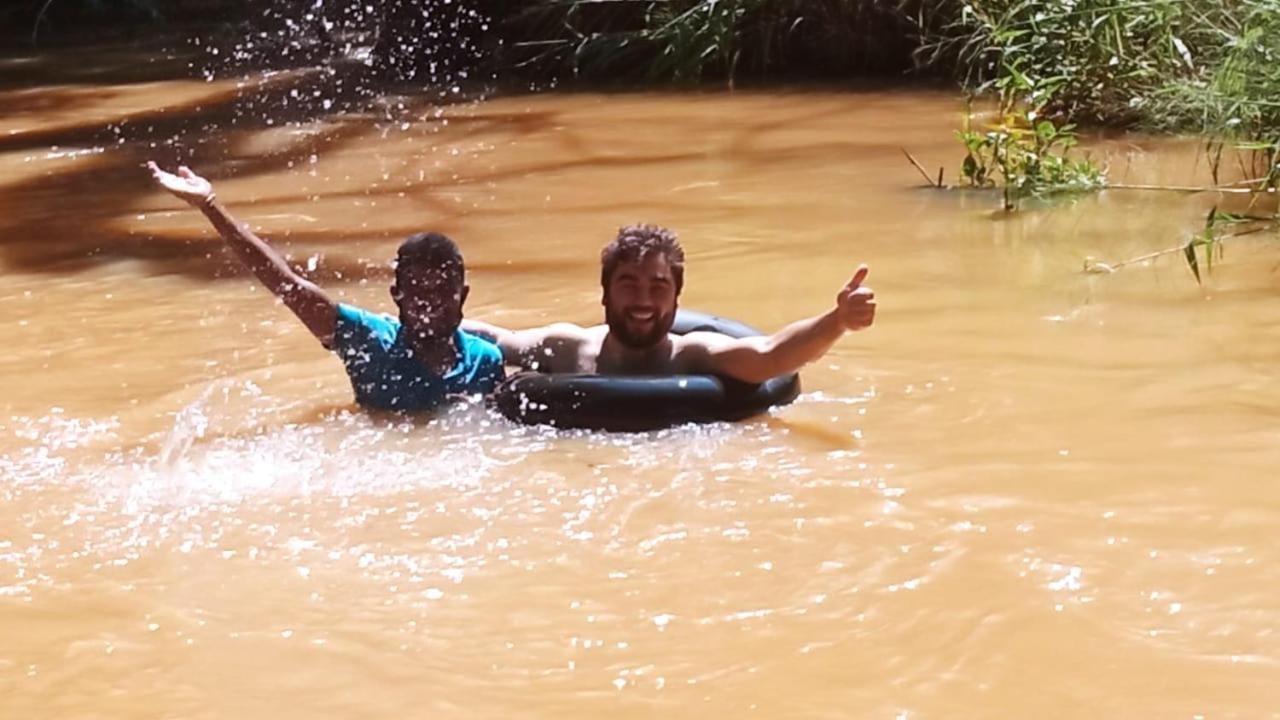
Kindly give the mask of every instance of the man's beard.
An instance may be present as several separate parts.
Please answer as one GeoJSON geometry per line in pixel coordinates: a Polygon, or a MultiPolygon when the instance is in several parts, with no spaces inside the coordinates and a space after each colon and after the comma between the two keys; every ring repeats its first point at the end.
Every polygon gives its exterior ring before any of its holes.
{"type": "Polygon", "coordinates": [[[627,326],[627,320],[624,312],[606,304],[606,323],[611,334],[626,347],[633,349],[647,349],[655,346],[667,336],[674,323],[676,309],[666,314],[655,314],[651,328],[641,334],[631,332],[627,326]]]}

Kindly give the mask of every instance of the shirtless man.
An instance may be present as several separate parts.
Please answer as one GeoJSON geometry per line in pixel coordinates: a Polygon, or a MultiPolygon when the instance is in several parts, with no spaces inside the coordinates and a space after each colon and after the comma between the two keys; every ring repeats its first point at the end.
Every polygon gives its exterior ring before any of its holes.
{"type": "Polygon", "coordinates": [[[684,254],[674,232],[650,224],[622,228],[617,237],[602,252],[601,278],[606,324],[586,328],[566,322],[528,330],[515,331],[467,319],[462,324],[467,331],[494,339],[502,349],[506,363],[546,373],[651,374],[715,374],[754,384],[794,371],[824,355],[845,332],[861,330],[873,324],[876,306],[873,290],[861,286],[869,271],[861,265],[847,285],[837,294],[834,306],[825,313],[794,322],[772,335],[738,339],[711,332],[695,332],[684,335],[670,334],[683,284],[684,254]]]}

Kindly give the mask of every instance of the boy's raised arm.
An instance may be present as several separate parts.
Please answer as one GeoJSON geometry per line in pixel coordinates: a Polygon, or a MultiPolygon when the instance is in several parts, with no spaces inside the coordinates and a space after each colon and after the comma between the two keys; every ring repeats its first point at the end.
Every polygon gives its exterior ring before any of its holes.
{"type": "Polygon", "coordinates": [[[321,288],[295,272],[279,254],[244,225],[236,221],[218,201],[210,183],[183,165],[176,174],[165,172],[153,162],[148,162],[148,166],[157,184],[175,196],[203,212],[223,239],[257,278],[291,310],[327,349],[332,346],[337,314],[337,305],[321,288]]]}

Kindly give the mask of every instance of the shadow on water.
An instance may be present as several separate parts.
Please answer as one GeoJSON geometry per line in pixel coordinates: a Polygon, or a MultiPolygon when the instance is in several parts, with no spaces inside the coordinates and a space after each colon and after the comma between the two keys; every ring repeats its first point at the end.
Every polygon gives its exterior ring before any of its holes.
{"type": "Polygon", "coordinates": [[[0,55],[0,91],[32,89],[53,85],[110,85],[133,84],[171,80],[191,76],[191,62],[195,56],[190,46],[173,39],[131,44],[127,46],[85,46],[59,49],[55,52],[27,48],[0,55]]]}
{"type": "MultiPolygon", "coordinates": [[[[364,86],[352,80],[361,68],[289,70],[188,102],[152,107],[122,120],[97,118],[0,136],[0,153],[31,153],[26,161],[52,159],[60,148],[89,155],[0,187],[0,256],[7,268],[30,272],[61,272],[118,260],[142,260],[159,266],[158,270],[205,278],[235,274],[224,264],[210,263],[208,257],[222,246],[220,241],[183,236],[158,239],[122,230],[120,221],[152,203],[158,194],[143,166],[150,159],[168,167],[191,163],[212,180],[245,179],[282,173],[312,157],[337,151],[390,120],[389,112],[368,100],[364,86]],[[265,153],[250,146],[262,132],[282,132],[290,135],[265,153]]],[[[76,113],[119,94],[119,87],[67,87],[66,80],[82,76],[47,69],[31,87],[13,90],[12,74],[0,70],[0,96],[21,100],[10,114],[76,113]]],[[[523,114],[517,117],[476,120],[478,134],[500,126],[506,131],[538,132],[550,119],[523,114]]],[[[292,238],[318,243],[334,243],[367,238],[377,233],[342,230],[288,233],[292,238]]],[[[399,102],[396,113],[430,115],[434,103],[426,98],[399,102]]],[[[369,198],[400,193],[403,187],[380,187],[339,196],[369,198]]],[[[167,71],[148,78],[178,80],[190,73],[170,63],[167,71]]],[[[433,203],[428,209],[437,216],[455,208],[433,203]]],[[[361,267],[329,268],[358,278],[361,267]]],[[[123,77],[101,75],[105,83],[131,80],[123,69],[123,77]]],[[[271,199],[278,202],[304,201],[306,194],[271,199]]],[[[378,232],[407,233],[419,228],[397,228],[378,232]]]]}
{"type": "MultiPolygon", "coordinates": [[[[476,210],[443,197],[445,193],[519,177],[601,166],[631,167],[698,159],[700,151],[675,151],[646,156],[610,157],[590,152],[573,133],[549,133],[559,120],[555,112],[486,112],[477,116],[449,112],[433,95],[381,95],[372,100],[356,80],[361,67],[312,68],[269,75],[186,102],[154,107],[120,121],[92,120],[0,137],[0,153],[32,152],[34,157],[56,148],[90,154],[0,188],[0,258],[8,268],[26,272],[64,272],[128,260],[147,262],[158,272],[210,279],[242,275],[241,269],[227,255],[221,263],[209,261],[222,252],[222,243],[203,232],[198,237],[184,230],[143,233],[124,229],[123,219],[153,211],[160,196],[143,167],[148,159],[169,167],[188,163],[214,182],[282,176],[315,157],[328,155],[410,118],[421,134],[449,124],[451,142],[502,142],[543,134],[565,147],[550,160],[490,170],[480,166],[452,174],[343,190],[274,194],[264,203],[284,207],[318,197],[327,203],[397,197],[416,205],[432,226],[444,226],[476,210]],[[265,152],[253,145],[270,132],[272,147],[265,152]]],[[[293,227],[271,236],[321,247],[371,239],[399,237],[423,230],[423,224],[384,224],[375,229],[293,227]]],[[[33,88],[23,110],[74,111],[80,105],[86,108],[118,91],[109,87],[71,92],[56,84],[45,93],[33,88]]],[[[329,256],[315,277],[355,279],[386,275],[381,265],[329,256]]],[[[239,215],[250,216],[253,203],[238,202],[231,209],[239,215]]],[[[628,202],[606,202],[598,210],[625,210],[628,202]]],[[[486,214],[519,214],[528,210],[492,208],[486,214]]]]}
{"type": "MultiPolygon", "coordinates": [[[[270,72],[200,90],[197,98],[164,98],[168,85],[149,88],[132,101],[135,113],[93,117],[89,111],[130,84],[127,57],[108,54],[107,71],[94,77],[126,85],[68,86],[67,78],[85,79],[78,69],[49,65],[37,74],[40,84],[20,90],[6,89],[15,59],[0,60],[0,95],[22,93],[21,112],[73,115],[69,123],[36,127],[0,138],[0,154],[41,156],[52,148],[88,154],[0,187],[0,259],[7,268],[27,272],[59,273],[125,261],[142,261],[155,272],[205,279],[240,276],[243,272],[207,230],[190,231],[200,221],[184,217],[180,226],[130,229],[129,218],[189,212],[166,203],[142,166],[149,159],[168,167],[187,163],[215,182],[278,178],[268,198],[232,203],[234,213],[253,221],[254,210],[290,209],[318,198],[327,205],[388,199],[413,208],[413,219],[379,218],[375,226],[292,223],[267,235],[315,251],[361,241],[397,238],[429,228],[445,229],[479,209],[456,200],[458,190],[482,189],[505,180],[605,167],[625,170],[705,159],[706,147],[662,148],[619,156],[590,146],[577,132],[558,132],[565,121],[557,110],[456,112],[437,95],[383,85],[372,89],[366,65],[356,62],[270,72]],[[536,135],[560,149],[528,163],[475,164],[423,176],[326,187],[321,180],[299,182],[296,170],[318,156],[331,156],[369,138],[399,132],[411,124],[413,133],[387,142],[388,152],[419,154],[430,149],[435,131],[448,124],[448,144],[475,143],[499,146],[536,135]],[[83,122],[74,116],[81,107],[86,110],[83,122]]],[[[762,117],[758,125],[741,129],[726,151],[737,162],[779,162],[814,149],[765,146],[758,137],[801,117],[762,117]]],[[[335,252],[312,272],[316,280],[386,277],[386,263],[344,258],[335,252]]],[[[140,77],[191,82],[190,64],[176,54],[140,71],[140,77]]],[[[644,204],[626,196],[577,206],[574,210],[621,215],[644,204]]],[[[485,215],[517,217],[530,211],[527,207],[485,207],[485,215]]],[[[805,122],[838,118],[839,106],[803,113],[805,122]]],[[[828,149],[832,154],[860,144],[834,143],[828,149]]]]}

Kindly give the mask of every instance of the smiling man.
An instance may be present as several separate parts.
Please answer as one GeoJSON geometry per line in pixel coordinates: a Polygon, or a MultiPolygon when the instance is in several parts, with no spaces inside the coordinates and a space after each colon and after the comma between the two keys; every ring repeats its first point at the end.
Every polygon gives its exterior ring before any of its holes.
{"type": "Polygon", "coordinates": [[[711,332],[695,332],[682,335],[671,334],[684,277],[684,253],[673,231],[650,225],[623,227],[601,254],[601,278],[606,324],[587,328],[571,324],[557,324],[535,329],[514,331],[480,322],[464,321],[465,329],[495,339],[509,364],[546,373],[588,373],[625,375],[711,373],[753,384],[792,372],[824,355],[845,332],[864,329],[873,323],[876,306],[874,292],[861,285],[869,270],[861,265],[849,283],[837,293],[835,305],[825,313],[792,323],[773,335],[738,339],[711,332]]]}

